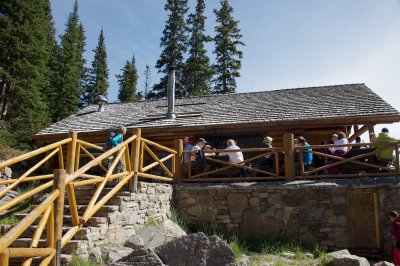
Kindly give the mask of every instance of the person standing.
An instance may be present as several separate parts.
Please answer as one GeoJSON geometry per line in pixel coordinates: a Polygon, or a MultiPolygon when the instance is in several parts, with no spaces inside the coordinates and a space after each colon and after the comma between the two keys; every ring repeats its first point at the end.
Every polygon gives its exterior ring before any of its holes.
{"type": "Polygon", "coordinates": [[[400,227],[399,214],[395,211],[390,211],[387,216],[387,217],[391,224],[391,232],[390,232],[393,242],[392,253],[393,261],[395,265],[396,266],[400,266],[400,227]]]}
{"type": "MultiPolygon", "coordinates": [[[[183,138],[184,150],[185,151],[191,151],[193,147],[193,146],[189,141],[189,136],[188,138],[187,136],[183,138]]],[[[185,153],[184,156],[184,161],[185,167],[187,167],[189,158],[189,153],[185,153]]]]}
{"type": "Polygon", "coordinates": [[[373,148],[375,148],[379,149],[377,155],[377,159],[381,161],[393,162],[395,158],[394,158],[393,154],[394,148],[393,146],[382,149],[383,146],[388,145],[384,143],[387,142],[396,141],[398,140],[390,136],[389,135],[389,131],[387,128],[383,128],[376,139],[374,141],[373,148]]]}

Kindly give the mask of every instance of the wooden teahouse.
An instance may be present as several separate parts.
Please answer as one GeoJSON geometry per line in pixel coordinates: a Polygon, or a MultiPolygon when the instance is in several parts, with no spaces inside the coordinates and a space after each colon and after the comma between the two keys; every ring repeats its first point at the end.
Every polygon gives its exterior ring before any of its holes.
{"type": "Polygon", "coordinates": [[[217,148],[224,148],[227,139],[232,138],[236,140],[241,148],[257,148],[266,135],[273,137],[275,146],[281,146],[283,133],[290,132],[304,136],[310,144],[319,144],[323,140],[328,141],[331,133],[342,131],[350,135],[350,141],[368,131],[373,132],[374,125],[400,122],[400,113],[370,89],[364,83],[328,86],[300,88],[268,91],[182,98],[176,99],[175,104],[176,119],[166,119],[168,104],[166,99],[134,102],[128,103],[115,103],[107,104],[103,110],[96,105],[89,106],[41,131],[33,137],[35,141],[49,143],[65,138],[71,130],[78,132],[80,138],[93,143],[100,143],[104,141],[109,131],[122,126],[129,128],[141,128],[143,136],[163,145],[172,147],[174,139],[189,136],[193,142],[199,137],[203,137],[213,146],[217,148]]]}

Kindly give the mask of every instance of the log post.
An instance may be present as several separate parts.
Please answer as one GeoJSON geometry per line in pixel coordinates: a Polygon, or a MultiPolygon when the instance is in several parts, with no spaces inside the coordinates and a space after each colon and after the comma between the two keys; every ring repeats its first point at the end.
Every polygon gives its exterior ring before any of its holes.
{"type": "Polygon", "coordinates": [[[183,140],[181,139],[175,139],[174,142],[174,148],[177,152],[175,160],[175,168],[174,179],[175,183],[181,183],[183,175],[182,174],[184,171],[184,167],[185,167],[184,163],[183,150],[183,140]]]}
{"type": "Polygon", "coordinates": [[[289,181],[295,180],[295,173],[294,148],[294,134],[292,133],[285,133],[283,137],[284,149],[284,154],[285,174],[285,178],[288,182],[289,181]]]}
{"type": "Polygon", "coordinates": [[[136,135],[136,139],[132,142],[131,151],[131,163],[133,170],[134,174],[133,177],[134,178],[129,181],[129,188],[130,192],[137,192],[138,183],[138,179],[139,165],[141,156],[140,154],[141,148],[140,150],[141,142],[141,129],[139,128],[135,128],[137,129],[133,129],[133,135],[136,135]]]}
{"type": "Polygon", "coordinates": [[[1,253],[0,254],[0,265],[8,266],[9,264],[9,252],[7,249],[5,250],[1,253]]]}
{"type": "Polygon", "coordinates": [[[67,156],[67,169],[66,167],[67,174],[72,174],[74,171],[75,166],[75,162],[76,154],[75,156],[77,144],[77,132],[72,131],[69,133],[69,137],[73,139],[72,140],[68,145],[67,156]]]}
{"type": "Polygon", "coordinates": [[[54,232],[56,253],[52,261],[53,266],[61,266],[61,245],[62,235],[63,217],[64,201],[65,187],[65,183],[66,171],[62,169],[55,169],[54,172],[53,186],[53,190],[59,189],[60,193],[54,203],[54,232]]]}
{"type": "Polygon", "coordinates": [[[375,137],[371,137],[372,132],[373,133],[375,134],[374,127],[374,125],[368,125],[369,137],[369,142],[371,143],[375,141],[375,137]]]}

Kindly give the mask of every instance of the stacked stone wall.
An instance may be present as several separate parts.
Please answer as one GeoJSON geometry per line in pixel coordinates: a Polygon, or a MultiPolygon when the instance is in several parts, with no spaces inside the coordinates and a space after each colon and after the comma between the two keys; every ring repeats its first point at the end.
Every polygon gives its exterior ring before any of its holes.
{"type": "Polygon", "coordinates": [[[369,192],[374,191],[378,194],[379,232],[387,254],[389,253],[391,240],[388,235],[390,227],[386,219],[386,211],[400,209],[399,199],[400,193],[399,178],[381,178],[379,179],[367,179],[320,181],[300,181],[288,183],[277,182],[273,183],[251,183],[218,185],[214,184],[191,184],[179,185],[175,187],[175,207],[180,215],[186,218],[190,225],[210,224],[226,230],[233,230],[250,231],[272,237],[288,237],[295,238],[308,243],[317,244],[332,249],[350,248],[352,242],[349,238],[347,196],[351,192],[369,192]]]}

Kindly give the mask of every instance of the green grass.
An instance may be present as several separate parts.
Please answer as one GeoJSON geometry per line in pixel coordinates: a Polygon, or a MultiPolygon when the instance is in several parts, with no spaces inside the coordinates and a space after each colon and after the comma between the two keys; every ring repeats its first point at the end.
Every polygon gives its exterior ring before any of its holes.
{"type": "Polygon", "coordinates": [[[69,266],[95,266],[102,265],[92,259],[88,258],[87,259],[85,258],[79,257],[78,255],[74,254],[72,256],[72,260],[70,261],[69,266]]]}
{"type": "Polygon", "coordinates": [[[19,222],[19,220],[16,216],[16,214],[22,212],[22,211],[26,212],[30,210],[31,208],[31,201],[29,200],[25,200],[15,206],[9,213],[2,215],[0,215],[0,224],[4,224],[11,225],[15,224],[19,222]]]}
{"type": "Polygon", "coordinates": [[[189,227],[187,222],[185,218],[184,217],[180,217],[175,209],[172,209],[171,211],[171,215],[170,220],[176,224],[184,231],[187,233],[189,233],[189,227]]]}
{"type": "Polygon", "coordinates": [[[160,222],[156,219],[152,217],[150,217],[147,221],[146,225],[149,226],[156,226],[160,224],[160,222]]]}

